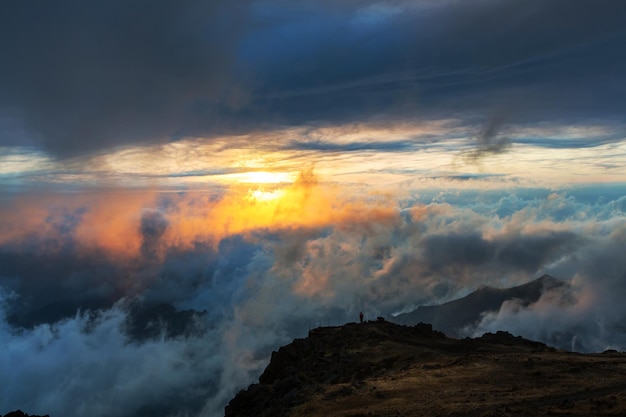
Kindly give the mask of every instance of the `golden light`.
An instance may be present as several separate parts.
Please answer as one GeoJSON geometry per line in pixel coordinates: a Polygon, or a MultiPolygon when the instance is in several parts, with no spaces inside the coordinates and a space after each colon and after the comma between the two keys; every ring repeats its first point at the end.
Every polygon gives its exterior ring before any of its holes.
{"type": "Polygon", "coordinates": [[[294,182],[293,174],[285,172],[257,171],[252,171],[236,175],[238,181],[242,183],[267,184],[290,183],[294,182]]]}
{"type": "Polygon", "coordinates": [[[285,195],[285,190],[280,190],[278,189],[270,191],[266,191],[261,189],[253,190],[249,190],[248,195],[249,199],[252,199],[256,201],[264,202],[268,201],[275,200],[285,195]]]}

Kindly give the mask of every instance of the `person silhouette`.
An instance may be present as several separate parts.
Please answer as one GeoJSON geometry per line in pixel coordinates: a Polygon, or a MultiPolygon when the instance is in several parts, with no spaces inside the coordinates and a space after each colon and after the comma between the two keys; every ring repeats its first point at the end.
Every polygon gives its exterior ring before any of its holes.
{"type": "Polygon", "coordinates": [[[362,313],[361,311],[359,315],[360,323],[363,323],[364,317],[363,311],[362,313]]]}

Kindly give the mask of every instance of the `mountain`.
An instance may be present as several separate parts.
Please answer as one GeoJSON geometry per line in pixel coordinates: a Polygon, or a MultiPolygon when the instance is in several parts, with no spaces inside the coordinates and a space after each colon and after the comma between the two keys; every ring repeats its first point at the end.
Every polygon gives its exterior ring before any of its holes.
{"type": "Polygon", "coordinates": [[[484,286],[464,297],[441,305],[421,306],[414,311],[396,316],[393,321],[398,324],[411,325],[422,322],[431,323],[435,329],[443,332],[447,335],[455,337],[461,336],[462,329],[477,324],[484,314],[490,312],[497,312],[505,301],[515,300],[523,305],[528,305],[537,301],[545,291],[564,287],[568,284],[549,275],[544,276],[522,285],[510,288],[500,289],[488,286],[484,286]]]}
{"type": "Polygon", "coordinates": [[[537,416],[559,415],[568,416],[609,416],[626,415],[626,355],[614,351],[585,355],[562,351],[503,332],[489,333],[474,339],[454,339],[432,329],[431,325],[402,326],[381,320],[372,322],[314,329],[303,339],[297,339],[272,354],[271,361],[257,383],[238,393],[225,408],[225,417],[268,417],[297,416],[317,417],[340,416],[364,417],[369,416],[537,416]]]}
{"type": "MultiPolygon", "coordinates": [[[[20,410],[14,410],[16,411],[9,412],[9,413],[4,415],[4,417],[50,417],[47,415],[44,416],[30,415],[20,410]]],[[[0,417],[2,417],[2,415],[0,415],[0,417]]]]}
{"type": "Polygon", "coordinates": [[[174,338],[182,336],[187,337],[194,334],[202,333],[203,329],[202,322],[202,318],[206,315],[206,311],[186,310],[178,310],[173,306],[166,303],[148,304],[144,304],[140,302],[132,302],[127,310],[127,317],[125,323],[124,330],[131,340],[138,341],[154,340],[163,337],[167,339],[174,338]]]}

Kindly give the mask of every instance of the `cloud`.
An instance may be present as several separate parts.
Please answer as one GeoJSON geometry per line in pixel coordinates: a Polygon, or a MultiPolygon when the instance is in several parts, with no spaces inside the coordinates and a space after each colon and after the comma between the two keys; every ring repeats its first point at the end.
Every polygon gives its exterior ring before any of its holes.
{"type": "Polygon", "coordinates": [[[505,124],[507,117],[505,111],[500,109],[487,120],[475,137],[476,143],[475,149],[465,152],[464,156],[470,163],[476,163],[480,160],[489,155],[493,155],[505,152],[510,147],[511,143],[509,138],[501,136],[500,132],[505,124]]]}
{"type": "Polygon", "coordinates": [[[16,382],[0,387],[0,409],[66,416],[148,415],[152,416],[219,415],[234,392],[257,379],[272,350],[307,331],[312,323],[356,321],[359,310],[372,317],[451,300],[485,284],[508,287],[548,273],[571,283],[570,293],[551,292],[531,306],[510,303],[468,333],[504,329],[523,336],[583,351],[623,348],[625,215],[623,184],[555,189],[513,189],[517,176],[536,170],[551,175],[576,161],[579,173],[589,173],[585,164],[620,167],[621,119],[624,109],[624,4],[615,1],[547,0],[539,4],[521,0],[405,1],[382,2],[365,0],[306,2],[265,1],[168,3],[118,0],[101,5],[63,1],[35,6],[16,1],[4,2],[0,12],[0,146],[0,174],[13,191],[0,197],[0,359],[0,378],[16,382]],[[134,302],[150,308],[165,303],[170,309],[204,311],[196,316],[201,332],[134,340],[126,329],[134,302]],[[159,192],[150,188],[169,178],[224,177],[262,168],[278,173],[309,166],[312,158],[329,176],[322,181],[308,168],[294,182],[259,186],[242,183],[202,190],[159,192]],[[477,146],[466,154],[471,162],[504,160],[503,152],[523,146],[527,165],[499,167],[484,173],[460,172],[449,158],[473,135],[477,146]],[[365,172],[384,185],[384,193],[368,193],[333,182],[365,172]],[[86,183],[107,187],[53,195],[47,186],[68,183],[72,192],[86,183]],[[111,187],[121,178],[150,185],[141,191],[111,187]],[[400,197],[392,195],[385,173],[402,179],[400,197]],[[508,188],[488,191],[482,178],[500,179],[508,188]],[[412,192],[409,184],[429,180],[438,187],[412,192]],[[468,190],[454,189],[446,179],[466,183],[468,190]],[[37,183],[30,193],[20,187],[37,183]]]}
{"type": "Polygon", "coordinates": [[[454,116],[473,126],[480,117],[512,104],[517,110],[509,122],[592,120],[618,121],[623,111],[624,60],[621,53],[625,32],[620,18],[625,12],[622,3],[604,0],[590,7],[586,1],[550,0],[537,5],[520,0],[507,1],[477,0],[462,2],[382,2],[361,1],[284,3],[280,1],[212,2],[187,1],[173,6],[161,1],[147,5],[138,0],[97,6],[64,1],[31,9],[16,1],[3,4],[0,38],[5,63],[0,74],[0,121],[3,145],[38,144],[59,157],[139,143],[161,143],[186,137],[214,138],[218,134],[258,133],[286,126],[332,125],[369,120],[428,120],[454,116]]]}
{"type": "Polygon", "coordinates": [[[469,334],[478,334],[499,329],[503,329],[570,350],[588,352],[596,352],[608,349],[623,350],[626,339],[622,323],[626,311],[619,301],[624,295],[624,272],[625,263],[617,253],[624,242],[625,225],[622,219],[609,234],[596,237],[570,253],[552,267],[557,271],[564,266],[575,271],[572,281],[572,288],[556,290],[546,293],[538,302],[525,307],[510,303],[504,306],[499,312],[487,314],[475,328],[469,329],[469,334]]]}
{"type": "Polygon", "coordinates": [[[624,11],[622,6],[607,1],[590,9],[584,1],[570,2],[555,0],[536,5],[520,1],[482,1],[426,3],[411,8],[402,3],[402,13],[379,13],[375,26],[366,19],[351,19],[371,9],[369,4],[350,3],[352,8],[338,7],[327,13],[323,8],[292,8],[283,14],[277,11],[272,16],[271,23],[259,30],[259,36],[247,38],[243,43],[244,56],[258,71],[265,87],[259,98],[269,110],[267,114],[278,114],[281,120],[304,123],[308,120],[330,120],[358,118],[366,114],[411,115],[418,118],[438,111],[468,115],[492,112],[504,104],[514,103],[519,112],[513,121],[564,118],[563,108],[581,115],[595,113],[599,105],[608,116],[620,108],[618,97],[602,86],[601,77],[607,76],[619,83],[622,77],[616,70],[623,62],[613,63],[609,50],[617,50],[624,32],[616,16],[624,11]],[[261,45],[268,46],[268,55],[258,53],[261,45]],[[323,110],[332,107],[332,113],[323,110]]]}
{"type": "Polygon", "coordinates": [[[575,233],[551,230],[535,231],[531,234],[521,233],[491,236],[487,238],[475,232],[461,234],[449,233],[441,235],[435,234],[428,236],[422,245],[424,251],[423,260],[426,264],[426,268],[433,271],[445,271],[452,275],[457,268],[466,268],[473,265],[502,264],[520,271],[525,271],[530,275],[534,274],[548,259],[552,259],[560,253],[566,253],[576,246],[578,238],[575,233]]]}
{"type": "Polygon", "coordinates": [[[340,144],[329,142],[322,142],[318,141],[314,142],[306,141],[295,141],[287,145],[287,148],[291,150],[318,151],[326,153],[327,152],[352,152],[365,151],[388,152],[409,152],[416,146],[409,141],[383,142],[353,142],[345,144],[340,144]]]}
{"type": "Polygon", "coordinates": [[[154,257],[157,253],[159,241],[166,231],[169,224],[164,214],[156,210],[147,210],[142,215],[140,223],[140,232],[142,236],[142,245],[141,249],[143,257],[154,257]]]}
{"type": "Polygon", "coordinates": [[[294,185],[283,187],[282,199],[259,200],[237,186],[217,196],[197,193],[115,193],[53,197],[30,195],[3,202],[0,229],[0,266],[3,298],[0,338],[5,348],[0,355],[0,377],[16,382],[3,387],[0,408],[71,416],[78,415],[221,415],[226,401],[260,374],[274,348],[305,334],[313,322],[340,324],[357,320],[359,310],[369,317],[386,316],[421,305],[450,301],[482,285],[513,286],[547,273],[572,283],[572,293],[551,293],[527,308],[510,303],[496,315],[486,316],[475,332],[500,329],[562,346],[583,350],[602,350],[608,347],[622,348],[624,341],[616,327],[626,314],[622,306],[625,268],[621,253],[626,236],[623,194],[620,187],[599,194],[595,189],[551,190],[515,189],[484,192],[436,190],[398,200],[388,195],[351,194],[319,181],[311,170],[305,170],[294,185]],[[125,331],[133,302],[150,308],[165,303],[178,311],[190,309],[206,312],[195,316],[199,330],[169,337],[165,327],[161,336],[135,340],[125,331]],[[118,243],[118,233],[133,243],[129,247],[118,243]],[[18,211],[25,216],[7,216],[18,211]]]}
{"type": "Polygon", "coordinates": [[[245,3],[235,6],[227,2],[204,2],[192,0],[174,5],[164,1],[148,2],[139,1],[110,1],[103,6],[65,1],[32,7],[13,1],[4,4],[0,23],[4,64],[0,77],[0,111],[11,120],[17,120],[18,127],[4,136],[10,141],[14,134],[30,136],[30,143],[39,144],[56,155],[66,156],[136,142],[163,142],[194,128],[205,115],[202,102],[214,101],[228,107],[235,99],[235,85],[228,82],[234,69],[233,52],[245,18],[245,3]]]}
{"type": "MultiPolygon", "coordinates": [[[[218,390],[217,382],[223,384],[221,390],[242,379],[220,380],[220,374],[224,373],[221,331],[213,330],[201,336],[174,339],[150,340],[139,343],[129,342],[122,330],[126,315],[120,304],[91,318],[87,315],[78,315],[52,325],[40,325],[29,331],[15,332],[3,323],[0,335],[4,348],[1,355],[0,375],[12,382],[0,388],[2,395],[0,402],[1,409],[28,408],[31,413],[74,416],[89,414],[95,416],[118,415],[156,415],[160,416],[196,414],[205,405],[207,394],[218,390]]],[[[245,359],[240,357],[238,373],[245,374],[251,367],[246,368],[245,359]]],[[[230,346],[238,353],[242,353],[237,346],[230,346]]]]}

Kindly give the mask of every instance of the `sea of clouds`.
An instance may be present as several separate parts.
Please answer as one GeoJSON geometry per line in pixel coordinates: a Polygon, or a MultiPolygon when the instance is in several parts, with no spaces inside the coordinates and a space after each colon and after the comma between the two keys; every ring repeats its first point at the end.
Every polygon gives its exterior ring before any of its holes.
{"type": "Polygon", "coordinates": [[[31,413],[59,416],[218,416],[237,391],[254,382],[267,364],[271,351],[297,337],[304,337],[311,326],[356,321],[361,310],[372,319],[460,297],[483,285],[514,286],[547,273],[570,284],[566,290],[547,292],[538,302],[525,307],[508,301],[499,312],[486,315],[468,335],[503,329],[518,335],[578,351],[624,350],[626,335],[622,326],[626,315],[626,199],[619,188],[583,188],[564,190],[526,189],[499,191],[421,191],[393,199],[388,196],[346,197],[336,191],[325,191],[313,181],[301,182],[286,201],[251,201],[247,196],[207,196],[196,193],[99,194],[62,197],[17,195],[2,200],[0,228],[0,379],[0,413],[19,408],[31,413]],[[192,332],[139,339],[128,332],[130,305],[167,303],[179,310],[197,310],[192,332]],[[51,311],[71,311],[64,315],[45,314],[51,311]]]}

